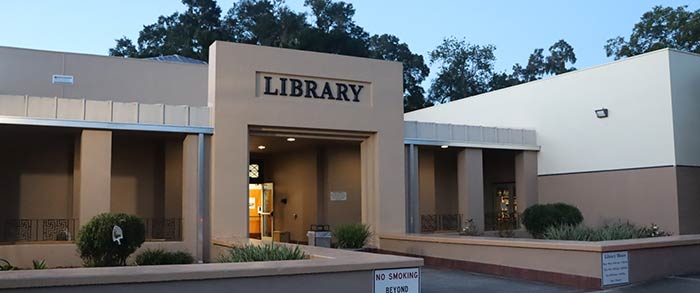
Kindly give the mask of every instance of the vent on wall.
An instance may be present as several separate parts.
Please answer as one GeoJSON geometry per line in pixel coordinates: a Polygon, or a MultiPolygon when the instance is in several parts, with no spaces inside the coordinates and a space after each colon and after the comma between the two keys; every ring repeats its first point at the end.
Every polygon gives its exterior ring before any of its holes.
{"type": "Polygon", "coordinates": [[[71,75],[52,75],[52,84],[69,85],[73,85],[74,83],[74,77],[71,75]]]}

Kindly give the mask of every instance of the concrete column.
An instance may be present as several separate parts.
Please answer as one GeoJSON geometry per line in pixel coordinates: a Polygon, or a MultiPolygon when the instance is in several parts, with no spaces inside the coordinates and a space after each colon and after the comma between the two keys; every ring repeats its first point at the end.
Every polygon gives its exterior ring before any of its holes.
{"type": "Polygon", "coordinates": [[[481,149],[466,148],[459,152],[457,160],[458,192],[458,211],[462,215],[464,222],[468,219],[473,219],[475,225],[480,231],[484,231],[484,190],[483,167],[483,155],[481,149]]]}
{"type": "Polygon", "coordinates": [[[198,210],[199,174],[199,138],[197,134],[188,134],[183,141],[182,150],[182,238],[188,251],[192,252],[198,260],[203,260],[202,250],[198,245],[198,232],[200,219],[198,210]]]}
{"type": "Polygon", "coordinates": [[[420,189],[419,182],[419,168],[418,164],[419,156],[419,151],[417,145],[411,144],[406,147],[406,180],[407,196],[406,200],[407,228],[407,232],[412,233],[417,233],[421,231],[419,189],[420,189]]]}
{"type": "Polygon", "coordinates": [[[533,151],[523,151],[515,156],[515,185],[517,199],[518,213],[521,213],[528,207],[538,203],[538,178],[537,171],[538,167],[537,162],[537,152],[533,151]]]}
{"type": "Polygon", "coordinates": [[[78,194],[80,224],[81,226],[85,224],[95,216],[101,213],[110,212],[112,141],[112,132],[104,130],[83,130],[81,134],[79,153],[79,185],[78,194]]]}

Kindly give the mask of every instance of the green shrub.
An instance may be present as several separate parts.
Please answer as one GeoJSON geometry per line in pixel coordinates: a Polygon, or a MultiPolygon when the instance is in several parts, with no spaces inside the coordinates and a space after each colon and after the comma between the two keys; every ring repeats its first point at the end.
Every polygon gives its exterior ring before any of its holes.
{"type": "Polygon", "coordinates": [[[639,227],[628,222],[624,223],[619,222],[611,224],[606,224],[597,228],[591,228],[584,225],[569,225],[551,226],[543,233],[544,239],[559,240],[594,241],[602,241],[615,240],[632,239],[667,236],[669,235],[661,230],[654,224],[648,227],[639,227]]]}
{"type": "Polygon", "coordinates": [[[338,225],[331,234],[335,237],[337,241],[337,247],[340,248],[356,249],[363,248],[366,243],[368,239],[372,234],[368,225],[360,223],[351,224],[338,225]]]}
{"type": "Polygon", "coordinates": [[[0,271],[6,271],[15,270],[18,268],[14,266],[10,263],[10,262],[5,259],[0,258],[0,271]]]}
{"type": "Polygon", "coordinates": [[[184,264],[192,264],[194,261],[194,257],[189,253],[185,251],[178,251],[174,252],[166,251],[162,249],[148,249],[136,256],[135,263],[138,265],[161,265],[184,264]]]}
{"type": "Polygon", "coordinates": [[[121,213],[119,214],[103,213],[93,218],[85,225],[79,231],[76,243],[80,256],[83,260],[84,266],[94,266],[98,267],[107,266],[121,266],[126,265],[126,259],[141,246],[145,239],[145,227],[143,221],[138,217],[121,213]],[[115,225],[120,227],[123,232],[123,239],[120,240],[121,245],[112,239],[112,232],[115,225]]]}
{"type": "Polygon", "coordinates": [[[43,260],[32,260],[33,268],[33,269],[37,270],[41,270],[49,268],[48,267],[45,260],[41,259],[43,260]]]}
{"type": "Polygon", "coordinates": [[[245,262],[268,261],[295,260],[299,260],[309,258],[297,245],[293,248],[283,245],[268,244],[260,245],[253,245],[249,244],[242,247],[232,247],[227,255],[220,255],[216,261],[224,263],[227,262],[245,262]]]}
{"type": "Polygon", "coordinates": [[[536,238],[542,238],[544,232],[550,227],[564,225],[575,226],[579,224],[583,221],[583,216],[577,207],[563,203],[555,203],[551,204],[536,204],[526,209],[523,214],[522,220],[524,225],[528,232],[536,238]]]}

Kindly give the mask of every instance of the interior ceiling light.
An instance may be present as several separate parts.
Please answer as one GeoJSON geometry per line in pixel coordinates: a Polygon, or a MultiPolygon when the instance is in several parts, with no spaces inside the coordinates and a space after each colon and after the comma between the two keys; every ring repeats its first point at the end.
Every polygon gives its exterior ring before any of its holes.
{"type": "Polygon", "coordinates": [[[262,145],[259,145],[258,148],[259,150],[263,150],[266,149],[266,146],[262,145]]]}
{"type": "Polygon", "coordinates": [[[293,137],[288,137],[286,140],[289,142],[293,142],[297,140],[293,137]]]}
{"type": "Polygon", "coordinates": [[[448,148],[448,145],[442,145],[440,146],[443,150],[444,149],[448,148]]]}

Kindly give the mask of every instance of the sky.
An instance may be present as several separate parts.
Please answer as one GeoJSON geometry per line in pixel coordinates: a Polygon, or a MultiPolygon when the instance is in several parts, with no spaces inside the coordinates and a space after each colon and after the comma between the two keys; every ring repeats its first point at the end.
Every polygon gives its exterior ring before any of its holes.
{"type": "MultiPolygon", "coordinates": [[[[578,60],[574,66],[580,69],[602,64],[613,60],[605,56],[604,46],[607,39],[619,36],[629,36],[635,23],[639,21],[642,14],[657,5],[672,6],[688,5],[691,10],[700,9],[700,0],[668,1],[632,0],[545,0],[511,1],[499,0],[481,1],[469,0],[348,0],[356,9],[355,22],[371,34],[393,34],[409,45],[412,51],[425,56],[446,37],[454,36],[474,44],[495,44],[496,66],[497,71],[509,71],[514,63],[526,63],[529,55],[536,48],[547,48],[559,39],[563,39],[573,46],[578,60]]],[[[144,25],[154,23],[159,15],[169,15],[176,11],[182,11],[184,7],[179,0],[89,0],[26,0],[22,1],[3,1],[0,13],[0,46],[5,46],[106,55],[109,48],[114,47],[115,39],[126,36],[135,40],[144,25]]],[[[286,0],[287,5],[296,11],[308,11],[303,5],[304,0],[286,0]]],[[[218,0],[225,14],[235,0],[218,0]]],[[[431,66],[433,78],[437,66],[431,66]]]]}

